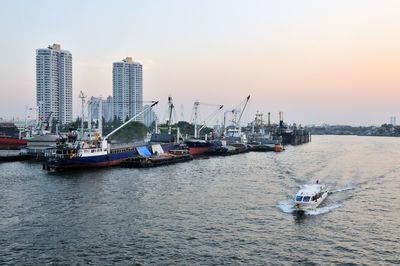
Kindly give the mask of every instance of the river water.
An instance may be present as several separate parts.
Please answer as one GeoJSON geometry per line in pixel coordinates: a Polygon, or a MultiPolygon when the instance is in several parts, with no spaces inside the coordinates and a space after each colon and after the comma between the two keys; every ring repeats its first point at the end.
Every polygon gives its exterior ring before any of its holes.
{"type": "Polygon", "coordinates": [[[38,163],[18,162],[0,164],[0,265],[74,265],[187,264],[400,264],[400,138],[341,136],[313,136],[311,143],[299,146],[288,146],[283,153],[249,153],[226,157],[204,159],[151,169],[123,169],[118,167],[57,173],[47,173],[38,163]],[[326,200],[317,210],[301,213],[293,211],[292,199],[302,185],[312,183],[317,179],[327,186],[330,192],[326,200]]]}

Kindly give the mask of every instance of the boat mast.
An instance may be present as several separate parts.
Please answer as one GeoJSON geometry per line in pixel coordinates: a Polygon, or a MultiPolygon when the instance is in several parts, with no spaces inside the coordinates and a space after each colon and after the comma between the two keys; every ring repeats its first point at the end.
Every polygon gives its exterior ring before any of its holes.
{"type": "Polygon", "coordinates": [[[91,134],[90,131],[91,133],[92,117],[92,112],[93,104],[95,104],[95,101],[92,96],[92,100],[89,100],[87,104],[87,109],[88,109],[87,111],[88,115],[87,120],[88,118],[88,130],[89,134],[91,134]]]}
{"type": "Polygon", "coordinates": [[[172,98],[170,95],[168,98],[168,104],[169,114],[169,118],[167,122],[168,132],[168,134],[171,134],[172,130],[171,126],[172,122],[172,113],[174,106],[172,102],[172,98]]]}
{"type": "Polygon", "coordinates": [[[224,116],[223,125],[222,133],[225,137],[226,135],[226,115],[228,111],[229,113],[229,110],[228,110],[224,112],[224,116]]]}
{"type": "Polygon", "coordinates": [[[159,133],[158,124],[158,118],[156,115],[154,122],[155,120],[155,133],[158,134],[159,133]]]}
{"type": "Polygon", "coordinates": [[[158,101],[157,101],[152,104],[152,105],[145,108],[139,113],[128,120],[120,126],[108,134],[104,139],[106,140],[122,128],[135,119],[151,108],[157,104],[158,104],[158,101]]]}
{"type": "Polygon", "coordinates": [[[81,116],[82,114],[81,121],[81,139],[83,138],[83,134],[84,122],[84,107],[86,95],[84,95],[83,91],[80,91],[79,99],[80,98],[81,98],[82,104],[82,112],[81,116]]]}
{"type": "Polygon", "coordinates": [[[199,101],[195,101],[194,104],[194,138],[196,139],[198,137],[198,133],[197,129],[198,125],[198,111],[199,101]]]}
{"type": "Polygon", "coordinates": [[[238,128],[239,128],[239,133],[241,132],[240,121],[247,105],[250,98],[250,94],[246,99],[245,105],[244,106],[240,114],[239,118],[236,123],[238,128]]]}
{"type": "Polygon", "coordinates": [[[102,111],[102,98],[100,95],[99,102],[98,109],[99,107],[98,114],[98,135],[101,136],[102,136],[102,120],[103,116],[102,111]]]}

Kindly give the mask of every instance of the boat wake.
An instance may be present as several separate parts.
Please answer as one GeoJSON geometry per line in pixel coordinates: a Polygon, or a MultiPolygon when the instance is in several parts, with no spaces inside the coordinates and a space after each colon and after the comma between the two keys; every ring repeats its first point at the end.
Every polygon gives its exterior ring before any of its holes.
{"type": "Polygon", "coordinates": [[[346,187],[339,189],[331,191],[328,191],[328,194],[331,194],[345,191],[350,190],[354,190],[355,188],[356,187],[349,186],[347,187],[346,187]]]}
{"type": "MultiPolygon", "coordinates": [[[[341,206],[340,204],[334,204],[334,205],[322,207],[319,207],[313,210],[307,210],[301,211],[305,213],[304,214],[312,216],[317,215],[324,214],[329,212],[341,206]]],[[[293,202],[293,200],[288,199],[280,202],[279,203],[277,207],[282,211],[285,213],[292,213],[299,212],[299,210],[295,208],[295,206],[293,202]]]]}
{"type": "Polygon", "coordinates": [[[310,215],[318,215],[327,213],[336,208],[340,207],[340,204],[335,204],[335,205],[323,207],[320,207],[313,210],[307,210],[306,209],[305,214],[310,215]]]}
{"type": "Polygon", "coordinates": [[[280,202],[279,203],[277,207],[283,211],[285,213],[292,213],[297,210],[294,208],[294,204],[293,201],[288,199],[289,200],[285,200],[280,202]]]}

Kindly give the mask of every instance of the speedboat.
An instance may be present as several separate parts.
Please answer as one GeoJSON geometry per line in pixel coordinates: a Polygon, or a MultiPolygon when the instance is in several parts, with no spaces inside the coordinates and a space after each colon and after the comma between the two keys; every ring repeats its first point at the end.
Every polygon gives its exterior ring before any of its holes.
{"type": "Polygon", "coordinates": [[[315,184],[310,185],[306,185],[301,189],[299,190],[295,197],[295,206],[297,209],[304,210],[308,210],[317,208],[325,199],[327,197],[328,193],[325,186],[317,183],[315,184]]]}
{"type": "Polygon", "coordinates": [[[275,152],[280,152],[284,150],[284,148],[282,144],[280,143],[276,143],[273,149],[275,152]]]}

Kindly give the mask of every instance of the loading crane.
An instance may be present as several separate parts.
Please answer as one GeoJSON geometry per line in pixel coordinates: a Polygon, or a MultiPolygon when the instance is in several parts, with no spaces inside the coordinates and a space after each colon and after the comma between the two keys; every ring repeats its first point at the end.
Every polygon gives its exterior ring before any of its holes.
{"type": "Polygon", "coordinates": [[[124,127],[138,117],[144,113],[149,110],[154,106],[158,104],[158,101],[156,101],[152,103],[152,105],[145,108],[139,113],[128,120],[120,126],[112,131],[106,136],[105,135],[104,140],[108,140],[111,136],[117,132],[122,128],[124,127]]]}
{"type": "Polygon", "coordinates": [[[250,95],[248,95],[244,101],[243,101],[237,106],[234,109],[228,110],[224,113],[224,118],[223,131],[225,136],[226,134],[226,116],[228,113],[232,113],[234,117],[234,118],[232,121],[235,128],[236,129],[240,132],[241,128],[240,127],[240,122],[244,112],[248,104],[249,98],[250,100],[250,95]],[[243,108],[240,109],[240,105],[241,107],[243,104],[243,108]],[[239,118],[237,118],[237,115],[239,115],[239,118]]]}
{"type": "Polygon", "coordinates": [[[202,129],[206,126],[206,123],[210,121],[223,107],[223,105],[209,104],[205,103],[201,103],[199,101],[195,101],[194,104],[194,137],[195,139],[198,138],[201,130],[202,129]],[[205,121],[200,129],[198,129],[199,124],[198,123],[198,118],[199,114],[198,111],[200,103],[202,105],[209,106],[218,106],[218,109],[208,117],[209,118],[205,121]]]}
{"type": "Polygon", "coordinates": [[[173,100],[172,102],[172,98],[170,95],[168,98],[168,111],[169,117],[167,121],[168,134],[171,134],[172,130],[171,126],[172,124],[172,114],[174,107],[173,100]]]}

